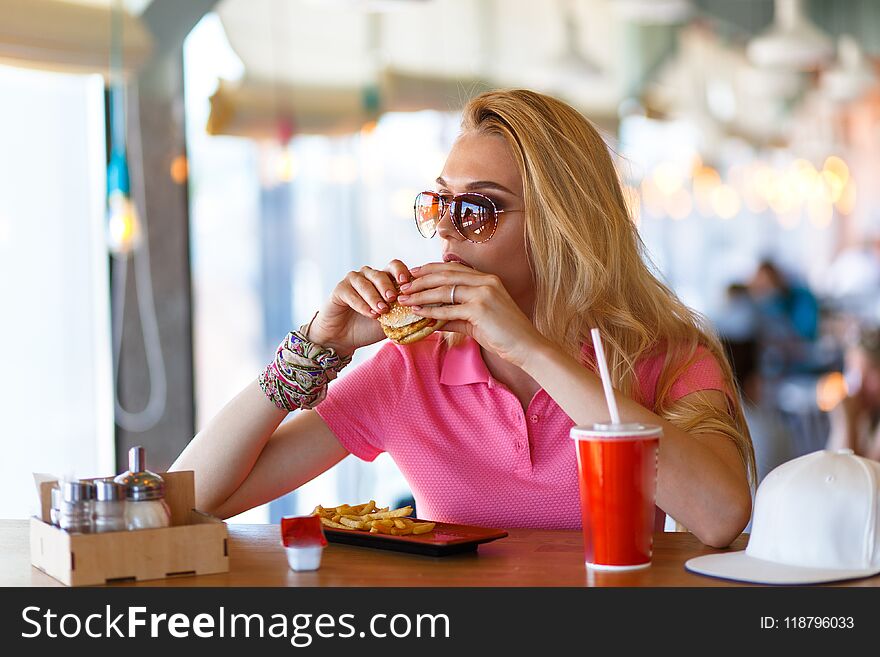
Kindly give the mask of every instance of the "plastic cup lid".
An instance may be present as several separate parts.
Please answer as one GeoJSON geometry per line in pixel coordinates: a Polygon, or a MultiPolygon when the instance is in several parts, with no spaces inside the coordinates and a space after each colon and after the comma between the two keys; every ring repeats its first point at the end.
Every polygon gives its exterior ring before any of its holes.
{"type": "Polygon", "coordinates": [[[619,424],[598,424],[573,426],[570,432],[570,438],[577,440],[620,439],[646,439],[662,436],[662,428],[656,425],[648,425],[639,423],[619,424]]]}

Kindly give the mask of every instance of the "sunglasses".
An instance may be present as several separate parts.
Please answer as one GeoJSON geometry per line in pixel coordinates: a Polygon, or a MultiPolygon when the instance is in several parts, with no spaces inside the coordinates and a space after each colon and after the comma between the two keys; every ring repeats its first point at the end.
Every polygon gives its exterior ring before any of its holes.
{"type": "Polygon", "coordinates": [[[446,211],[449,210],[451,220],[458,233],[465,239],[474,243],[486,242],[493,236],[497,227],[499,215],[508,212],[518,212],[522,210],[499,210],[491,198],[478,193],[467,193],[456,195],[442,195],[435,192],[426,191],[418,194],[414,204],[414,216],[417,227],[421,235],[426,238],[432,238],[437,232],[437,227],[446,211]]]}

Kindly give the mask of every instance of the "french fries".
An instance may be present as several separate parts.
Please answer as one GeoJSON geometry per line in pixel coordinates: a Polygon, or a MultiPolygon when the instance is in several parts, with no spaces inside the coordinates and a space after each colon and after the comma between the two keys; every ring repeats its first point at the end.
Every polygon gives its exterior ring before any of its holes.
{"type": "Polygon", "coordinates": [[[323,525],[335,529],[340,529],[398,536],[426,534],[435,528],[436,523],[430,522],[418,522],[409,517],[413,511],[411,505],[392,510],[388,507],[377,508],[374,500],[365,503],[356,505],[343,504],[335,507],[325,507],[318,505],[311,514],[320,517],[323,525]]]}

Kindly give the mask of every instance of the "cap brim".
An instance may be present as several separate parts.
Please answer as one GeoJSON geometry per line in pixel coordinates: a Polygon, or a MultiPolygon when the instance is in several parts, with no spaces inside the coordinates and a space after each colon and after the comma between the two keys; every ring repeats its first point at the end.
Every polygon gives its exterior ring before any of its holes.
{"type": "Polygon", "coordinates": [[[869,577],[880,573],[879,568],[857,570],[812,568],[787,565],[755,558],[750,556],[744,551],[707,555],[690,559],[684,565],[688,571],[703,575],[730,580],[764,584],[781,585],[814,584],[869,577]]]}

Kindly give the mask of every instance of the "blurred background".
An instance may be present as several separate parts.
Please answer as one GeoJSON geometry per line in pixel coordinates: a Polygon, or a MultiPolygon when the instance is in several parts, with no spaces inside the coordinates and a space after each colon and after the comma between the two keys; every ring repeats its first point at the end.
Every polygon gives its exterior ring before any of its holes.
{"type": "MultiPolygon", "coordinates": [[[[128,447],[144,444],[150,469],[164,471],[197,431],[263,367],[286,332],[308,320],[344,274],[365,264],[381,268],[395,256],[412,265],[437,259],[437,244],[420,238],[411,217],[414,194],[431,186],[458,131],[459,110],[468,98],[489,88],[523,86],[560,96],[594,122],[615,154],[631,211],[656,271],[687,303],[708,317],[724,339],[741,383],[761,475],[786,460],[835,443],[871,453],[880,405],[880,343],[870,330],[880,319],[880,5],[876,0],[81,0],[0,0],[0,434],[2,441],[0,517],[26,517],[35,507],[31,472],[102,477],[125,470],[128,447]]],[[[403,501],[410,493],[391,459],[384,454],[369,465],[350,457],[312,483],[232,521],[267,522],[323,504],[403,501]]],[[[373,354],[379,345],[357,351],[355,363],[373,354]]]]}

